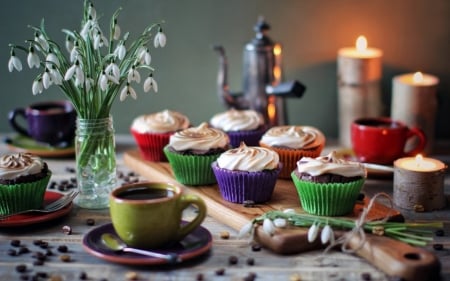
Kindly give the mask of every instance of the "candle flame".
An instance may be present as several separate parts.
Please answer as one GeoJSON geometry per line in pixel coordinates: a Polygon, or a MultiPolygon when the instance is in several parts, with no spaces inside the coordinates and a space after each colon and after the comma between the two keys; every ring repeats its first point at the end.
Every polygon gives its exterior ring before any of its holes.
{"type": "Polygon", "coordinates": [[[281,55],[281,53],[282,49],[280,44],[275,44],[273,51],[275,56],[277,56],[281,55]]]}
{"type": "Polygon", "coordinates": [[[417,167],[421,167],[423,164],[423,156],[421,154],[417,154],[415,158],[415,162],[417,166],[417,167]]]}
{"type": "Polygon", "coordinates": [[[413,82],[415,83],[419,83],[423,82],[424,78],[423,79],[423,74],[420,72],[416,72],[415,74],[414,72],[413,78],[413,82]]]}
{"type": "Polygon", "coordinates": [[[361,35],[357,38],[356,43],[356,48],[358,52],[363,52],[367,50],[367,47],[368,45],[366,37],[362,35],[361,35]]]}

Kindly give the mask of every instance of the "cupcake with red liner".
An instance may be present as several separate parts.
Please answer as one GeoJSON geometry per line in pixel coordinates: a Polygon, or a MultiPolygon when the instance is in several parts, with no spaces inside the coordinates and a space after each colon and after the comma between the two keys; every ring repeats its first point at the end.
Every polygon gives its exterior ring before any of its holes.
{"type": "Polygon", "coordinates": [[[237,148],[231,149],[221,154],[219,158],[212,165],[213,171],[216,177],[220,193],[225,200],[235,203],[243,203],[247,201],[257,203],[263,203],[269,201],[272,195],[281,167],[279,160],[278,154],[272,150],[266,148],[254,146],[246,146],[244,142],[237,148]]]}
{"type": "Polygon", "coordinates": [[[263,116],[258,112],[254,110],[241,110],[232,109],[219,113],[215,115],[209,120],[212,127],[220,129],[226,132],[230,138],[231,147],[238,147],[241,142],[245,142],[247,146],[257,146],[262,135],[265,133],[266,129],[263,116]]]}
{"type": "Polygon", "coordinates": [[[130,129],[142,156],[145,160],[158,162],[161,161],[167,161],[163,149],[169,142],[170,136],[177,131],[188,128],[190,124],[188,117],[176,111],[164,110],[164,111],[140,116],[134,119],[130,129]]]}
{"type": "Polygon", "coordinates": [[[291,179],[291,173],[296,167],[297,161],[304,157],[316,157],[320,155],[325,145],[325,137],[321,131],[316,128],[309,126],[276,126],[271,128],[264,134],[259,142],[260,146],[272,149],[277,152],[280,158],[280,162],[284,165],[279,175],[279,178],[287,179],[291,179]]]}
{"type": "Polygon", "coordinates": [[[51,172],[48,168],[47,164],[39,157],[28,153],[14,153],[0,156],[0,215],[10,214],[30,209],[37,209],[42,208],[46,189],[51,176],[51,172]]]}
{"type": "Polygon", "coordinates": [[[337,157],[335,151],[327,155],[315,158],[305,157],[298,161],[296,170],[292,171],[291,175],[299,196],[302,207],[306,212],[316,215],[327,216],[336,216],[345,215],[352,212],[355,203],[367,176],[366,168],[360,163],[345,160],[337,157]]]}
{"type": "Polygon", "coordinates": [[[169,144],[164,147],[164,152],[169,162],[177,181],[183,184],[190,185],[207,185],[216,183],[216,179],[212,170],[211,165],[221,154],[230,148],[229,136],[221,130],[209,127],[208,123],[203,123],[197,127],[191,127],[177,132],[170,136],[169,144]]]}

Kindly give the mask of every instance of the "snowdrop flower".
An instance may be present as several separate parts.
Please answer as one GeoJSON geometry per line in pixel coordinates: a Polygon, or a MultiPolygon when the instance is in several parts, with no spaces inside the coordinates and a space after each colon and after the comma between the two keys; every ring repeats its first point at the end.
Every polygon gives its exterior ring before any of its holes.
{"type": "Polygon", "coordinates": [[[50,62],[46,64],[46,68],[47,67],[53,66],[51,65],[54,64],[58,67],[60,67],[60,63],[56,55],[50,50],[46,58],[46,62],[50,62]]]}
{"type": "Polygon", "coordinates": [[[243,226],[240,230],[238,234],[238,237],[241,238],[248,234],[250,234],[253,229],[253,223],[251,222],[249,222],[243,226]]]}
{"type": "Polygon", "coordinates": [[[94,7],[93,3],[89,3],[88,12],[89,18],[93,19],[94,21],[96,18],[96,9],[94,7]]]}
{"type": "Polygon", "coordinates": [[[283,210],[283,213],[288,214],[294,214],[295,212],[295,210],[291,208],[290,208],[283,210]]]}
{"type": "Polygon", "coordinates": [[[155,48],[159,47],[164,47],[166,44],[166,35],[162,32],[162,28],[160,27],[159,26],[159,30],[157,34],[155,35],[154,40],[154,44],[155,48]]]}
{"type": "Polygon", "coordinates": [[[270,219],[266,218],[263,222],[263,231],[267,234],[272,236],[275,232],[275,227],[273,223],[270,219]]]}
{"type": "Polygon", "coordinates": [[[119,80],[120,78],[120,71],[119,67],[115,63],[111,61],[111,63],[107,66],[105,70],[106,74],[113,76],[116,79],[114,80],[119,80]]]}
{"type": "Polygon", "coordinates": [[[15,68],[17,71],[21,71],[22,69],[22,64],[19,58],[16,56],[14,51],[11,51],[11,55],[9,60],[8,62],[8,66],[9,72],[12,72],[15,68]]]}
{"type": "Polygon", "coordinates": [[[151,62],[151,56],[148,48],[142,51],[141,52],[139,56],[140,63],[143,64],[147,65],[149,66],[151,62]]]}
{"type": "Polygon", "coordinates": [[[153,75],[151,72],[144,82],[143,89],[144,87],[144,92],[148,92],[149,91],[153,88],[155,93],[158,92],[158,85],[156,81],[153,77],[153,75]]]}
{"type": "Polygon", "coordinates": [[[46,68],[44,73],[42,77],[42,78],[44,89],[48,89],[53,83],[53,82],[52,78],[50,74],[50,70],[47,68],[46,68]]]}
{"type": "Polygon", "coordinates": [[[105,71],[103,71],[101,76],[99,78],[99,82],[100,88],[102,91],[106,91],[106,90],[108,86],[108,78],[105,71]]]}
{"type": "Polygon", "coordinates": [[[68,51],[70,54],[73,48],[74,48],[74,44],[70,36],[66,36],[65,46],[67,51],[68,51]]]}
{"type": "Polygon", "coordinates": [[[27,58],[27,62],[30,69],[34,67],[39,68],[40,64],[40,59],[38,55],[36,53],[33,46],[30,46],[29,51],[27,58]]]}
{"type": "Polygon", "coordinates": [[[90,33],[94,26],[94,23],[90,17],[87,22],[84,25],[81,31],[80,30],[80,34],[85,41],[86,41],[90,34],[90,33]]]}
{"type": "Polygon", "coordinates": [[[123,60],[124,56],[125,58],[126,52],[126,48],[123,43],[124,42],[120,42],[117,46],[113,53],[115,56],[119,58],[119,60],[123,60]]]}
{"type": "Polygon", "coordinates": [[[47,41],[43,35],[37,32],[36,31],[34,40],[37,44],[38,42],[39,49],[44,49],[42,50],[48,51],[49,49],[49,45],[47,41]]]}
{"type": "Polygon", "coordinates": [[[127,78],[129,83],[133,81],[137,81],[135,82],[140,83],[141,78],[139,73],[136,69],[135,66],[133,66],[129,69],[127,78]]]}
{"type": "Polygon", "coordinates": [[[330,225],[327,225],[322,229],[321,234],[321,240],[322,244],[325,244],[329,242],[332,243],[334,242],[334,234],[332,229],[330,225]]]}
{"type": "Polygon", "coordinates": [[[55,85],[62,85],[63,78],[61,74],[56,68],[54,65],[53,65],[50,70],[50,73],[51,79],[55,85]]]}
{"type": "Polygon", "coordinates": [[[70,53],[70,62],[73,63],[78,59],[79,54],[77,44],[76,42],[75,45],[72,49],[70,53]]]}
{"type": "Polygon", "coordinates": [[[124,101],[127,97],[127,96],[131,96],[133,99],[137,99],[137,95],[134,89],[131,87],[129,82],[127,82],[125,87],[121,90],[120,97],[120,101],[124,101]]]}
{"type": "Polygon", "coordinates": [[[34,80],[33,84],[32,85],[32,91],[33,95],[36,95],[42,93],[44,89],[42,81],[43,80],[39,78],[38,80],[34,80]]]}
{"type": "Polygon", "coordinates": [[[308,239],[308,243],[309,241],[310,243],[315,241],[318,235],[319,229],[319,227],[316,223],[312,224],[308,231],[308,236],[307,234],[308,239]]]}
{"type": "Polygon", "coordinates": [[[107,47],[108,46],[108,42],[105,36],[99,31],[98,31],[94,37],[94,49],[96,50],[103,46],[107,47]]]}
{"type": "Polygon", "coordinates": [[[64,77],[64,80],[70,80],[75,74],[75,78],[81,82],[82,80],[84,83],[84,74],[81,68],[80,64],[78,60],[76,60],[75,64],[72,65],[67,71],[64,77]]]}
{"type": "Polygon", "coordinates": [[[85,83],[85,89],[88,93],[94,84],[95,83],[93,79],[88,76],[86,76],[85,83]]]}
{"type": "Polygon", "coordinates": [[[287,226],[287,222],[286,219],[282,218],[277,218],[273,220],[273,223],[275,227],[280,228],[285,228],[287,226]]]}
{"type": "Polygon", "coordinates": [[[117,22],[117,19],[114,19],[114,32],[113,36],[114,40],[118,40],[120,38],[121,30],[121,29],[117,22]]]}

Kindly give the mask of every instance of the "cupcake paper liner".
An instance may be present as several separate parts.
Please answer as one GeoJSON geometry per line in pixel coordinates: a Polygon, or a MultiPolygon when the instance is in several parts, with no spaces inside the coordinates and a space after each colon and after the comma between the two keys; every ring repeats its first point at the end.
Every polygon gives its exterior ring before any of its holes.
{"type": "Polygon", "coordinates": [[[44,201],[44,197],[47,186],[51,176],[51,172],[49,172],[46,177],[39,180],[27,183],[13,184],[12,185],[0,184],[0,215],[9,214],[29,209],[35,209],[41,208],[44,201]]]}
{"type": "Polygon", "coordinates": [[[351,213],[354,207],[354,205],[365,181],[364,178],[352,182],[344,183],[317,183],[301,180],[292,172],[292,178],[299,196],[302,208],[307,212],[311,214],[323,216],[336,216],[345,215],[351,213]]]}
{"type": "Polygon", "coordinates": [[[265,129],[258,129],[260,130],[240,131],[232,131],[226,132],[229,137],[230,141],[230,145],[234,148],[239,147],[241,142],[243,142],[248,146],[258,146],[260,140],[262,136],[265,132],[265,129]]]}
{"type": "Polygon", "coordinates": [[[169,142],[170,137],[173,133],[172,132],[168,133],[141,133],[131,130],[132,135],[133,135],[142,157],[146,160],[154,162],[163,162],[168,161],[163,151],[163,149],[169,142]]]}
{"type": "Polygon", "coordinates": [[[221,154],[207,155],[184,155],[173,152],[170,151],[167,146],[164,148],[164,152],[169,162],[175,176],[175,178],[179,183],[187,185],[207,185],[216,183],[216,179],[212,170],[211,165],[221,154]]]}
{"type": "Polygon", "coordinates": [[[277,152],[279,156],[280,160],[283,164],[283,167],[278,177],[284,179],[291,179],[291,172],[296,169],[297,165],[297,161],[298,161],[303,157],[308,157],[315,158],[319,156],[323,149],[324,145],[320,145],[313,149],[304,150],[300,149],[292,149],[276,147],[268,146],[260,142],[260,146],[268,148],[273,150],[277,152]]]}
{"type": "Polygon", "coordinates": [[[273,193],[276,183],[278,175],[281,169],[281,165],[276,169],[257,172],[235,171],[225,169],[218,167],[217,162],[213,162],[212,168],[217,180],[219,190],[224,200],[235,203],[243,203],[246,201],[251,201],[255,203],[263,203],[269,201],[273,193]]]}

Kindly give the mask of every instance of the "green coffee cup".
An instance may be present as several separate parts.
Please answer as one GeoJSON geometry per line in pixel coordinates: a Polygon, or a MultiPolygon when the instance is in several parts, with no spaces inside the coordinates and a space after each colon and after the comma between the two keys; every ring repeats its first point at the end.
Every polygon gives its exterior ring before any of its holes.
{"type": "Polygon", "coordinates": [[[140,183],[127,184],[113,190],[110,196],[110,213],[113,226],[117,234],[128,246],[133,247],[147,249],[162,247],[181,240],[200,225],[203,221],[206,215],[206,206],[203,200],[199,197],[195,195],[183,193],[180,187],[170,183],[154,182],[138,182],[140,183]],[[186,223],[182,223],[182,211],[191,205],[197,206],[198,211],[194,219],[186,223]]]}

